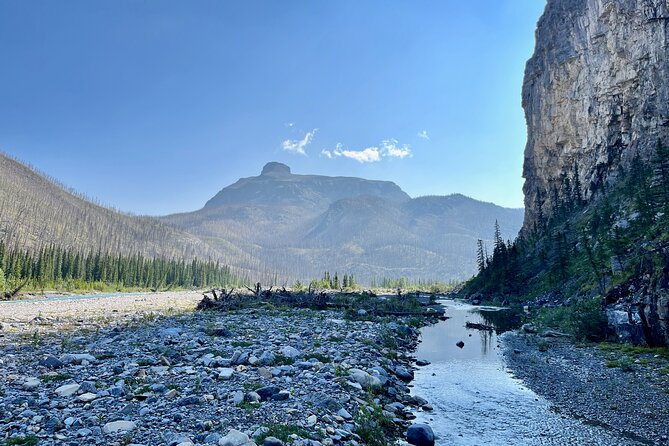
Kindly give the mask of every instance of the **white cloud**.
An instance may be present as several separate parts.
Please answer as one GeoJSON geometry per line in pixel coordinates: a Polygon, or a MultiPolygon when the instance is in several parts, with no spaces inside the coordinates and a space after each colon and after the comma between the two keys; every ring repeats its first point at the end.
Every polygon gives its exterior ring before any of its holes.
{"type": "Polygon", "coordinates": [[[428,134],[426,130],[421,130],[417,135],[418,137],[422,139],[428,140],[430,139],[428,134]]]}
{"type": "Polygon", "coordinates": [[[293,122],[288,122],[284,124],[286,127],[291,128],[296,124],[293,122]]]}
{"type": "Polygon", "coordinates": [[[366,163],[377,162],[381,160],[381,155],[378,148],[374,147],[370,147],[359,151],[348,150],[334,151],[335,155],[353,159],[361,163],[366,163]]]}
{"type": "Polygon", "coordinates": [[[410,147],[407,144],[399,145],[397,140],[392,139],[382,141],[381,145],[382,149],[383,156],[398,158],[402,159],[406,157],[410,157],[412,154],[410,147]]]}
{"type": "Polygon", "coordinates": [[[311,132],[307,132],[305,136],[300,140],[291,140],[287,139],[282,142],[282,149],[288,152],[297,154],[306,155],[306,148],[312,141],[317,129],[313,129],[311,132]]]}
{"type": "Polygon", "coordinates": [[[369,163],[378,162],[385,158],[398,158],[402,159],[413,155],[409,146],[405,144],[400,146],[397,140],[393,139],[389,139],[381,142],[380,147],[370,147],[360,150],[350,150],[344,149],[344,145],[338,142],[334,150],[322,150],[321,154],[329,159],[337,157],[343,157],[355,160],[361,163],[369,163]]]}

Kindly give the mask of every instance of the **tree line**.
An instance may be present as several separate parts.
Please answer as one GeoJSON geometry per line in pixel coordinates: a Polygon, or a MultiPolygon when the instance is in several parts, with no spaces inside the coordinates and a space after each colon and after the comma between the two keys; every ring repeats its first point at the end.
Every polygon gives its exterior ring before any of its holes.
{"type": "Polygon", "coordinates": [[[119,288],[160,289],[178,287],[183,288],[219,286],[226,286],[249,282],[248,278],[237,277],[228,266],[212,260],[201,260],[169,259],[158,257],[146,257],[139,253],[128,256],[100,252],[83,252],[52,245],[33,250],[7,247],[4,241],[0,240],[0,288],[8,289],[24,283],[29,287],[35,289],[89,289],[95,285],[119,288]]]}

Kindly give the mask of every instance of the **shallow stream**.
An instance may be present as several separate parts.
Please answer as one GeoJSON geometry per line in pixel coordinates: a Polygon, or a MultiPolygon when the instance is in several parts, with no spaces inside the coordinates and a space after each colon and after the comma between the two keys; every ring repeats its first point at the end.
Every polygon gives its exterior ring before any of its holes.
{"type": "Polygon", "coordinates": [[[419,369],[414,376],[412,393],[426,398],[435,410],[428,412],[417,412],[417,422],[425,422],[433,428],[439,445],[510,445],[636,445],[641,444],[598,426],[561,414],[547,401],[530,390],[511,374],[506,367],[499,343],[499,335],[513,326],[515,321],[509,310],[477,307],[451,301],[442,301],[449,319],[423,329],[421,342],[416,353],[416,358],[431,361],[430,365],[419,369]],[[467,322],[496,326],[494,331],[470,329],[465,327],[467,322]],[[464,342],[463,349],[455,345],[460,341],[464,342]]]}

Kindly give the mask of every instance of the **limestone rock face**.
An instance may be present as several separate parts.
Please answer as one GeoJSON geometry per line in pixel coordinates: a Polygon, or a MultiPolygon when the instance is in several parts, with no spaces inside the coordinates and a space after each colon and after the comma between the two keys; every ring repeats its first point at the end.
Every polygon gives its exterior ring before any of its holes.
{"type": "Polygon", "coordinates": [[[669,136],[669,0],[549,0],[536,32],[536,49],[526,67],[522,98],[528,129],[524,166],[526,215],[524,229],[531,230],[541,212],[548,217],[552,212],[550,198],[553,188],[561,189],[563,175],[571,176],[576,163],[584,199],[588,200],[606,183],[615,182],[619,166],[627,167],[637,152],[645,159],[651,155],[659,137],[666,141],[669,136]]]}

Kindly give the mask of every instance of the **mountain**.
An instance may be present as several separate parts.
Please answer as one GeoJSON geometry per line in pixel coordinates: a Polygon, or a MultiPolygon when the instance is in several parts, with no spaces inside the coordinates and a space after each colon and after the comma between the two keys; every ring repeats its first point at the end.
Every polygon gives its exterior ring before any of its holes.
{"type": "Polygon", "coordinates": [[[664,0],[636,0],[614,1],[588,0],[549,0],[536,30],[536,48],[526,67],[522,96],[528,130],[524,168],[525,186],[526,230],[532,230],[538,220],[554,214],[556,195],[562,195],[568,178],[574,185],[574,174],[579,180],[581,197],[588,201],[609,185],[616,182],[621,168],[629,169],[638,153],[646,161],[652,156],[659,138],[665,140],[669,137],[669,29],[669,4],[664,0]]]}
{"type": "Polygon", "coordinates": [[[316,211],[325,209],[329,204],[341,199],[350,198],[367,195],[380,197],[392,202],[402,202],[411,199],[408,195],[392,182],[367,180],[359,178],[318,176],[314,175],[294,175],[286,164],[271,162],[264,166],[260,175],[255,177],[241,179],[234,184],[223,189],[204,205],[206,210],[226,205],[242,205],[299,206],[304,209],[316,211]]]}
{"type": "Polygon", "coordinates": [[[219,253],[195,236],[164,224],[154,218],[128,215],[96,204],[74,193],[23,164],[0,152],[0,237],[13,245],[28,249],[53,244],[77,250],[99,250],[125,254],[134,254],[139,252],[147,256],[157,256],[185,258],[219,258],[219,253]]]}
{"type": "Polygon", "coordinates": [[[98,250],[126,255],[140,253],[146,256],[211,259],[218,260],[249,276],[266,282],[276,278],[282,281],[319,277],[326,271],[354,274],[359,282],[366,283],[377,277],[446,280],[471,277],[475,270],[476,239],[490,240],[495,221],[499,221],[505,238],[514,239],[522,222],[522,210],[506,209],[459,195],[412,198],[394,183],[356,178],[293,174],[287,165],[269,162],[258,176],[242,179],[220,191],[198,211],[156,218],[130,215],[98,205],[7,156],[0,154],[0,237],[16,246],[33,249],[52,244],[83,251],[98,250]]]}
{"type": "Polygon", "coordinates": [[[198,211],[161,217],[164,223],[199,236],[210,245],[224,251],[235,250],[238,264],[247,269],[277,272],[280,277],[295,278],[319,277],[324,271],[353,273],[361,282],[384,277],[404,277],[443,280],[469,277],[476,271],[475,252],[477,239],[489,240],[493,235],[494,222],[498,220],[506,238],[514,239],[522,223],[522,210],[503,208],[459,195],[443,197],[424,197],[413,199],[394,183],[356,178],[293,174],[287,165],[269,162],[258,176],[243,179],[221,190],[198,211]]]}

